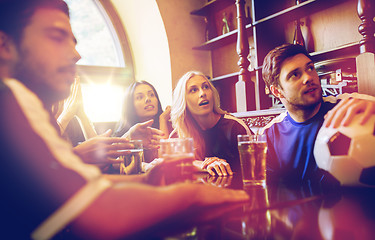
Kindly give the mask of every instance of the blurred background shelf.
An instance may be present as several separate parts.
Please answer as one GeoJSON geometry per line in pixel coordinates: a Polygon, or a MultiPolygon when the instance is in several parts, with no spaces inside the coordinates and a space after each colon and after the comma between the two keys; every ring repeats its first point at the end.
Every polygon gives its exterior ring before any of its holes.
{"type": "MultiPolygon", "coordinates": [[[[317,63],[333,59],[355,57],[359,54],[361,36],[358,31],[358,27],[361,22],[357,13],[358,0],[300,0],[298,6],[294,0],[237,0],[237,2],[244,1],[244,10],[246,17],[245,30],[250,49],[249,59],[251,65],[249,74],[250,81],[246,82],[247,97],[243,101],[247,102],[247,111],[269,109],[274,108],[274,101],[266,90],[261,74],[263,61],[266,54],[275,47],[288,42],[292,44],[295,27],[295,20],[302,21],[301,27],[306,49],[310,52],[313,60],[317,63]],[[255,97],[255,103],[251,100],[255,97]]],[[[206,17],[208,25],[214,33],[200,45],[193,48],[195,50],[211,51],[211,61],[212,71],[211,80],[218,89],[225,109],[230,112],[236,112],[236,101],[235,85],[238,80],[240,68],[237,64],[239,57],[237,53],[237,40],[238,30],[236,18],[236,1],[217,0],[208,2],[201,7],[191,12],[192,15],[206,17]],[[235,14],[232,20],[232,29],[228,32],[222,33],[222,17],[235,14]]]]}

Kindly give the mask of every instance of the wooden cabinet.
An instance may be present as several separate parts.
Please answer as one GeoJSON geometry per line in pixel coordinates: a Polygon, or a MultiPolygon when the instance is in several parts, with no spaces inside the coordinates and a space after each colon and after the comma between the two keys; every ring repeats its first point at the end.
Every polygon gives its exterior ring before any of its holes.
{"type": "MultiPolygon", "coordinates": [[[[193,49],[199,51],[211,51],[212,76],[211,80],[218,89],[220,94],[222,107],[229,112],[237,112],[236,97],[236,85],[241,68],[237,64],[239,57],[237,51],[238,25],[235,19],[231,19],[233,29],[223,33],[221,26],[224,16],[228,16],[235,11],[235,18],[239,14],[236,5],[242,2],[241,7],[247,21],[244,26],[250,54],[248,58],[251,62],[249,68],[246,69],[247,79],[245,83],[246,99],[241,100],[247,103],[246,111],[267,109],[278,106],[273,98],[266,92],[264,83],[261,76],[261,72],[263,60],[268,51],[279,45],[289,42],[292,44],[296,20],[300,19],[303,24],[301,28],[307,48],[316,64],[320,67],[321,75],[327,78],[327,68],[335,74],[343,73],[351,75],[337,80],[351,79],[355,83],[356,72],[355,59],[360,53],[360,41],[363,37],[358,31],[358,26],[362,23],[357,13],[358,0],[312,0],[300,1],[297,5],[295,0],[212,0],[190,14],[206,17],[207,21],[207,28],[209,32],[207,41],[193,49]]],[[[325,85],[330,85],[330,78],[328,80],[325,85]]]]}

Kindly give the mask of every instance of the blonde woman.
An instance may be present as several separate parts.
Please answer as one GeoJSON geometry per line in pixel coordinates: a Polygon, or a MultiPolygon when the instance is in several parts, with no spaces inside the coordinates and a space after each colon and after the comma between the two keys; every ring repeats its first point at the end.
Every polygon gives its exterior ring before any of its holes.
{"type": "Polygon", "coordinates": [[[203,161],[200,166],[205,169],[212,175],[233,175],[232,171],[241,173],[239,155],[237,147],[237,135],[242,134],[253,134],[248,127],[243,121],[232,116],[220,108],[220,100],[218,92],[212,84],[203,73],[195,71],[189,71],[181,77],[173,93],[173,101],[171,113],[171,118],[173,126],[177,132],[179,137],[190,137],[194,139],[195,151],[195,157],[199,160],[203,161]]]}

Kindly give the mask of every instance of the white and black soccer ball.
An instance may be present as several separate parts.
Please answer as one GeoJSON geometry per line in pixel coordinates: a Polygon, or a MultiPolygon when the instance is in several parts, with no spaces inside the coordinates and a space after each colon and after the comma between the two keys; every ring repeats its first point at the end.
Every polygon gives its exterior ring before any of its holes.
{"type": "Polygon", "coordinates": [[[335,177],[343,186],[375,186],[375,115],[372,115],[370,119],[363,125],[359,125],[359,120],[362,114],[358,114],[353,120],[350,125],[345,127],[341,126],[335,129],[322,126],[316,138],[314,149],[314,155],[318,167],[325,170],[335,177]]]}

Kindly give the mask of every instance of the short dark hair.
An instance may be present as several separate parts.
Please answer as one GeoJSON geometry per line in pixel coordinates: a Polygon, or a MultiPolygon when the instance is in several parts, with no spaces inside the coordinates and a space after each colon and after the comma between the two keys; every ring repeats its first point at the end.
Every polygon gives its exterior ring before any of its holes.
{"type": "Polygon", "coordinates": [[[307,51],[303,46],[296,44],[284,44],[277,47],[272,50],[268,53],[264,59],[262,71],[262,77],[269,89],[271,85],[280,86],[279,78],[282,64],[286,59],[294,56],[298,54],[303,54],[310,59],[312,58],[307,51]]]}
{"type": "Polygon", "coordinates": [[[24,29],[29,23],[32,16],[37,9],[42,8],[50,8],[57,9],[63,11],[69,18],[69,9],[67,4],[62,0],[0,0],[0,30],[12,38],[14,42],[18,44],[21,42],[22,34],[24,29]]]}

